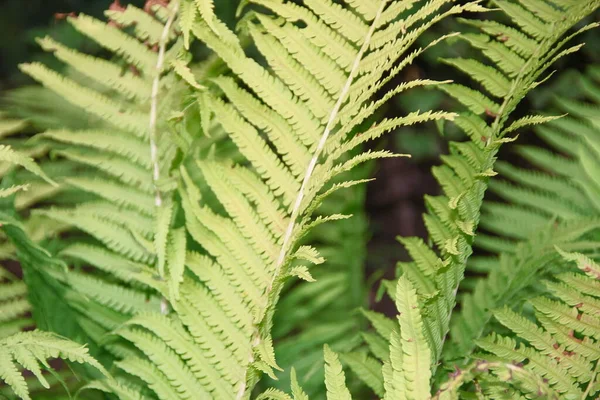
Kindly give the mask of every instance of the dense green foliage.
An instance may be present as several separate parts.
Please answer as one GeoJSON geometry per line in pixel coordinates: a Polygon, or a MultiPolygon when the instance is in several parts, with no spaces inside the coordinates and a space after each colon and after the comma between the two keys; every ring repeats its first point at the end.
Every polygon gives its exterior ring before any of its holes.
{"type": "MultiPolygon", "coordinates": [[[[554,64],[584,46],[571,42],[598,25],[585,19],[600,6],[600,0],[495,0],[489,10],[478,1],[457,3],[451,0],[305,0],[301,1],[251,0],[240,4],[235,31],[219,17],[212,0],[150,1],[144,9],[113,2],[103,21],[81,14],[66,17],[66,23],[105,50],[93,56],[48,36],[37,42],[63,66],[58,71],[38,61],[20,65],[21,70],[42,85],[18,90],[5,98],[6,112],[0,114],[0,225],[0,256],[18,261],[24,278],[0,268],[0,378],[7,384],[2,393],[31,399],[27,383],[16,367],[30,370],[45,389],[57,382],[86,398],[151,399],[341,399],[378,397],[383,399],[528,398],[593,399],[600,393],[600,110],[600,72],[593,65],[580,79],[579,100],[559,99],[555,107],[538,114],[514,115],[525,98],[545,83],[554,64]],[[380,294],[389,296],[398,311],[395,318],[370,310],[364,264],[368,231],[364,207],[364,186],[377,159],[407,156],[379,149],[373,142],[392,130],[434,120],[442,132],[461,130],[432,171],[442,194],[425,198],[427,238],[399,238],[412,261],[399,263],[394,279],[382,280],[380,294]],[[453,36],[471,46],[464,57],[439,60],[469,76],[465,84],[427,79],[398,80],[419,55],[453,36]],[[415,88],[437,88],[456,100],[451,111],[422,110],[383,118],[386,102],[415,88]],[[46,361],[52,357],[74,362],[79,381],[70,380],[46,361]],[[432,34],[434,25],[443,20],[459,21],[461,33],[432,34]],[[518,147],[518,135],[533,128],[545,144],[518,147]],[[504,146],[518,149],[512,162],[498,160],[504,146]],[[57,379],[49,382],[40,365],[57,379]]],[[[50,391],[49,398],[62,398],[64,391],[50,391]]]]}

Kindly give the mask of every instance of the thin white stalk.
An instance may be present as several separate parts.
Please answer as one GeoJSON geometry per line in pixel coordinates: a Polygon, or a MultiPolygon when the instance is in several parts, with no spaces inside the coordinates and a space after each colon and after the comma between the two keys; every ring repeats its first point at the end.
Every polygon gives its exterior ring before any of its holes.
{"type": "Polygon", "coordinates": [[[149,134],[151,162],[153,171],[153,183],[155,191],[155,207],[162,207],[162,197],[158,186],[158,182],[160,178],[160,170],[158,156],[158,149],[156,141],[157,110],[158,108],[158,96],[160,85],[160,79],[163,71],[166,48],[171,27],[177,15],[179,7],[179,0],[174,0],[171,12],[162,32],[159,43],[157,62],[155,68],[151,94],[151,98],[149,124],[149,134]]]}
{"type": "MultiPolygon", "coordinates": [[[[177,15],[179,7],[179,0],[173,0],[171,12],[162,32],[158,45],[158,54],[157,61],[154,72],[154,77],[152,85],[149,124],[149,132],[150,152],[153,175],[152,175],[155,194],[155,207],[158,208],[162,206],[163,202],[161,193],[158,184],[160,177],[160,170],[158,156],[158,150],[156,134],[157,124],[158,97],[160,85],[160,81],[164,66],[165,54],[171,27],[177,15]]],[[[161,301],[160,308],[161,314],[168,314],[169,308],[167,300],[163,297],[161,301]]]]}
{"type": "MultiPolygon", "coordinates": [[[[286,229],[285,235],[272,278],[266,290],[265,296],[267,299],[278,276],[284,263],[290,244],[294,229],[296,226],[300,208],[315,168],[331,132],[334,126],[339,112],[343,104],[347,97],[354,79],[358,71],[363,55],[369,48],[372,37],[382,13],[388,0],[381,0],[379,8],[362,45],[354,60],[350,73],[330,114],[323,133],[314,152],[313,156],[306,169],[302,183],[292,209],[290,220],[286,229]]],[[[235,399],[240,400],[246,395],[247,385],[246,379],[247,375],[246,371],[235,399]]],[[[260,343],[260,337],[257,328],[254,339],[251,347],[256,348],[260,343]]],[[[249,365],[255,360],[252,349],[249,355],[249,365]]]]}
{"type": "Polygon", "coordinates": [[[311,178],[318,161],[337,118],[339,112],[343,104],[347,97],[354,79],[358,71],[363,56],[370,45],[371,39],[383,11],[388,0],[381,0],[379,8],[362,45],[353,63],[352,68],[345,84],[334,107],[331,111],[324,131],[319,141],[312,158],[306,170],[301,187],[295,201],[291,214],[290,220],[285,233],[283,243],[277,260],[274,275],[266,291],[271,291],[272,286],[282,267],[286,257],[295,226],[296,227],[299,211],[311,178]]]}

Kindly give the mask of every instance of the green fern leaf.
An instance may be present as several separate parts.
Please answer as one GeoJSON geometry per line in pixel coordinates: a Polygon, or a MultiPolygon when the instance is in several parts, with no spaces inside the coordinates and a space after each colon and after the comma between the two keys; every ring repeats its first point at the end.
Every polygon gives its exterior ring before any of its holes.
{"type": "Polygon", "coordinates": [[[351,396],[349,391],[346,386],[345,381],[345,375],[343,371],[341,363],[339,361],[337,354],[330,349],[326,344],[324,347],[325,369],[325,382],[327,389],[327,400],[350,400],[351,396]]]}
{"type": "Polygon", "coordinates": [[[375,392],[378,396],[383,397],[385,392],[384,390],[383,379],[381,372],[381,364],[374,359],[365,354],[355,353],[346,353],[341,356],[343,362],[347,364],[353,372],[375,392]]]}
{"type": "Polygon", "coordinates": [[[179,286],[183,281],[183,277],[185,265],[186,247],[186,234],[184,229],[180,228],[180,229],[171,230],[169,234],[169,239],[166,251],[166,258],[168,261],[168,268],[170,297],[177,300],[179,297],[179,286]]]}
{"type": "Polygon", "coordinates": [[[29,157],[14,150],[10,147],[5,145],[0,145],[0,161],[7,162],[7,163],[19,165],[23,167],[34,174],[42,178],[47,182],[53,185],[56,185],[56,182],[49,178],[35,162],[29,157]]]}
{"type": "Polygon", "coordinates": [[[290,372],[291,376],[291,385],[292,393],[294,397],[294,400],[309,400],[309,397],[305,394],[303,390],[300,386],[297,380],[295,368],[294,370],[293,366],[290,372]]]}
{"type": "MultiPolygon", "coordinates": [[[[429,397],[431,373],[431,362],[432,356],[431,351],[424,334],[424,328],[420,308],[417,299],[417,293],[408,279],[402,276],[398,281],[396,292],[396,306],[399,312],[398,320],[400,325],[401,347],[403,354],[401,367],[403,371],[405,391],[408,398],[421,399],[429,397]]],[[[392,367],[395,369],[394,365],[392,360],[392,367]]]]}
{"type": "Polygon", "coordinates": [[[108,373],[100,363],[90,356],[86,348],[78,344],[50,333],[39,331],[31,331],[16,334],[0,340],[0,379],[6,382],[13,391],[22,399],[31,399],[25,380],[18,370],[17,365],[30,369],[40,381],[44,387],[49,388],[48,383],[41,374],[39,363],[48,368],[47,359],[61,358],[69,361],[88,364],[99,370],[102,374],[108,377],[108,373]]]}

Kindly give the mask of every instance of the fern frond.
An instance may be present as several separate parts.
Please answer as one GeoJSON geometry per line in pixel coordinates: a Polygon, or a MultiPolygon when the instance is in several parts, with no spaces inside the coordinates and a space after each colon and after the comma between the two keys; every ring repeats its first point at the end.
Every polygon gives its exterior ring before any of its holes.
{"type": "Polygon", "coordinates": [[[345,376],[337,354],[330,349],[326,344],[324,348],[325,372],[325,382],[327,389],[327,400],[350,400],[351,396],[349,391],[346,386],[345,381],[345,376]]]}
{"type": "MultiPolygon", "coordinates": [[[[597,277],[589,277],[580,272],[576,274],[568,273],[558,275],[556,281],[546,282],[547,287],[559,300],[555,301],[545,297],[540,297],[530,300],[540,325],[506,308],[495,312],[495,316],[498,321],[513,332],[525,342],[517,346],[515,339],[494,335],[478,341],[480,347],[494,354],[502,360],[525,361],[524,368],[545,378],[549,385],[564,397],[592,398],[597,391],[593,384],[596,374],[593,366],[599,356],[594,352],[585,351],[585,346],[574,347],[561,332],[569,331],[568,337],[575,338],[577,334],[585,339],[577,339],[576,343],[594,345],[600,338],[600,323],[597,317],[597,305],[600,293],[597,289],[589,291],[587,295],[581,294],[576,286],[571,286],[574,277],[585,286],[594,285],[597,281],[597,277]]],[[[581,260],[587,258],[581,254],[562,252],[568,257],[581,260]]],[[[587,264],[578,266],[584,269],[587,264]]]]}
{"type": "MultiPolygon", "coordinates": [[[[425,49],[418,49],[396,65],[406,50],[426,28],[446,16],[473,8],[472,4],[443,9],[446,0],[415,7],[416,16],[406,26],[407,35],[396,25],[380,21],[385,10],[398,4],[379,3],[374,18],[368,22],[332,2],[307,1],[302,5],[266,0],[253,1],[271,10],[277,17],[258,11],[244,26],[269,66],[268,70],[249,57],[238,44],[222,42],[222,31],[216,32],[202,18],[193,25],[192,32],[219,55],[241,82],[221,77],[214,82],[225,92],[220,97],[205,91],[201,96],[201,105],[208,109],[246,160],[246,166],[231,166],[219,161],[203,161],[182,171],[182,177],[198,170],[207,184],[206,194],[185,178],[180,188],[188,230],[213,260],[215,268],[221,273],[249,277],[245,282],[234,282],[232,289],[241,296],[251,298],[249,314],[253,316],[252,351],[247,360],[247,382],[240,382],[238,398],[247,398],[250,389],[255,383],[256,370],[269,372],[275,365],[260,349],[262,344],[271,342],[270,332],[275,305],[285,282],[290,275],[305,275],[310,270],[292,263],[303,236],[325,221],[342,218],[336,215],[312,216],[322,201],[336,190],[355,183],[334,181],[338,176],[371,159],[394,156],[388,152],[368,152],[346,157],[365,143],[397,127],[423,121],[454,118],[452,113],[423,112],[387,121],[358,136],[351,135],[358,125],[375,113],[384,102],[371,102],[371,97],[425,49]],[[220,208],[198,205],[201,196],[217,197],[220,208]],[[247,198],[250,182],[254,193],[273,193],[278,199],[264,197],[247,198]],[[232,185],[234,175],[244,175],[245,186],[232,185]],[[301,19],[307,26],[300,28],[294,23],[301,19]]],[[[402,84],[393,94],[412,86],[402,84]]],[[[421,80],[413,86],[436,83],[421,80]]]]}
{"type": "MultiPolygon", "coordinates": [[[[66,292],[63,299],[77,316],[72,320],[94,342],[108,351],[115,360],[127,360],[136,357],[123,371],[132,372],[132,365],[139,366],[149,362],[126,340],[106,339],[107,334],[135,315],[165,308],[165,302],[156,295],[177,297],[183,280],[186,249],[185,233],[181,230],[172,232],[170,214],[162,227],[165,234],[165,247],[161,257],[157,256],[153,243],[155,232],[155,200],[152,195],[169,185],[156,180],[157,169],[166,177],[176,153],[174,141],[169,136],[166,117],[183,87],[169,74],[172,63],[181,47],[172,24],[176,14],[174,1],[165,20],[163,12],[154,8],[154,15],[131,6],[122,10],[117,7],[108,13],[112,26],[83,15],[68,20],[74,27],[116,55],[107,61],[82,54],[48,38],[39,41],[42,46],[79,73],[73,77],[64,77],[38,64],[24,65],[23,69],[52,90],[95,118],[85,125],[86,130],[56,129],[37,136],[35,142],[51,147],[53,155],[72,161],[78,173],[71,177],[60,179],[69,190],[75,193],[77,207],[39,210],[35,214],[66,225],[76,239],[60,255],[96,268],[90,275],[77,273],[51,276],[66,292]],[[168,285],[155,273],[159,257],[170,278],[168,285]],[[151,152],[148,142],[149,121],[152,128],[162,132],[159,138],[152,137],[155,152],[151,152]],[[144,41],[160,44],[160,52],[153,52],[144,41]],[[119,30],[124,26],[130,26],[129,34],[119,30]],[[159,106],[157,99],[159,95],[164,97],[159,106]]],[[[177,393],[178,385],[168,386],[173,374],[165,374],[164,365],[157,363],[149,374],[132,374],[143,380],[156,373],[156,385],[143,393],[154,390],[160,395],[177,393]]],[[[129,375],[129,380],[97,383],[96,387],[124,398],[141,397],[127,384],[136,380],[129,375]]],[[[209,393],[209,389],[196,383],[194,375],[186,384],[191,398],[200,393],[209,393]]]]}
{"type": "Polygon", "coordinates": [[[557,256],[554,251],[554,245],[576,248],[581,251],[594,251],[595,242],[585,242],[598,228],[598,220],[586,220],[573,221],[552,227],[550,232],[548,226],[552,223],[547,220],[524,241],[515,244],[516,249],[510,252],[503,252],[497,260],[493,260],[493,265],[487,277],[478,280],[472,292],[464,295],[461,301],[461,309],[453,319],[451,326],[451,332],[455,348],[446,352],[449,360],[470,354],[474,347],[474,340],[486,333],[490,329],[488,325],[494,309],[507,305],[512,307],[522,299],[523,294],[537,282],[557,261],[557,256]]]}
{"type": "MultiPolygon", "coordinates": [[[[581,155],[585,152],[594,152],[593,142],[598,133],[593,124],[586,120],[567,117],[550,122],[547,127],[537,128],[537,133],[550,145],[570,158],[553,156],[548,152],[535,147],[519,148],[519,154],[546,171],[528,170],[511,166],[506,163],[499,163],[498,168],[502,176],[513,181],[517,185],[499,184],[491,185],[491,189],[499,194],[504,195],[518,206],[488,202],[483,209],[482,226],[494,234],[510,239],[512,244],[516,240],[528,239],[528,243],[520,245],[516,252],[505,247],[500,240],[488,235],[479,235],[475,244],[488,250],[513,254],[502,254],[498,262],[494,262],[486,278],[480,280],[472,293],[465,296],[461,302],[462,308],[452,327],[453,337],[458,338],[456,351],[448,353],[456,357],[468,349],[464,347],[470,337],[474,338],[485,332],[483,318],[488,319],[491,315],[490,310],[505,305],[514,306],[531,285],[558,261],[552,251],[554,240],[563,241],[562,248],[570,247],[576,251],[593,252],[595,247],[594,233],[597,229],[598,212],[594,204],[596,198],[581,155]],[[526,286],[510,284],[521,282],[526,286]],[[588,220],[581,221],[582,216],[588,220]]],[[[573,261],[578,258],[592,266],[593,260],[584,255],[573,256],[563,252],[562,256],[573,261]]],[[[566,293],[561,291],[564,300],[572,298],[566,293]]],[[[579,111],[584,108],[575,106],[579,111]]],[[[587,286],[581,281],[581,287],[587,286]]]]}
{"type": "MultiPolygon", "coordinates": [[[[367,223],[364,213],[365,186],[352,186],[344,191],[331,194],[318,210],[319,214],[340,212],[354,215],[351,219],[338,221],[328,225],[322,225],[309,233],[303,242],[318,245],[319,250],[312,246],[300,246],[294,255],[299,266],[291,268],[290,274],[297,272],[309,279],[316,280],[309,285],[299,283],[296,279],[292,280],[284,290],[273,320],[273,336],[278,364],[286,371],[277,375],[278,381],[269,384],[286,391],[293,383],[287,371],[294,367],[307,395],[318,395],[326,390],[322,377],[322,350],[325,343],[337,352],[345,365],[344,353],[353,350],[360,341],[356,332],[363,320],[353,311],[363,304],[365,291],[363,265],[366,253],[365,238],[367,223]],[[309,268],[306,263],[319,265],[319,268],[309,268]]],[[[347,176],[357,179],[365,175],[369,167],[353,171],[347,176]]]]}
{"type": "MultiPolygon", "coordinates": [[[[147,142],[149,116],[156,95],[175,83],[165,78],[162,85],[155,85],[155,72],[159,57],[169,65],[179,45],[175,42],[167,53],[164,48],[176,38],[174,31],[161,20],[162,11],[151,15],[140,9],[130,6],[122,9],[115,7],[106,14],[115,22],[113,26],[84,15],[68,18],[69,22],[79,31],[118,56],[114,60],[108,61],[82,54],[48,38],[39,41],[44,50],[53,52],[56,57],[77,70],[81,74],[73,78],[62,76],[38,63],[22,65],[22,69],[50,89],[87,113],[97,116],[96,130],[80,131],[56,130],[37,136],[57,149],[55,154],[112,175],[118,179],[114,181],[104,179],[91,181],[86,177],[79,177],[67,182],[83,192],[101,196],[119,206],[131,206],[142,214],[153,215],[154,207],[151,194],[156,188],[156,182],[151,182],[152,170],[168,168],[175,153],[172,142],[165,135],[158,143],[161,153],[154,159],[149,157],[150,151],[147,142]],[[162,40],[162,50],[159,54],[153,53],[142,41],[157,43],[162,40]],[[129,35],[117,27],[133,26],[133,34],[129,35]],[[123,72],[122,61],[133,65],[130,72],[123,72]],[[136,201],[128,200],[139,187],[143,190],[136,195],[136,201]],[[90,80],[101,85],[89,85],[90,80]]],[[[168,103],[160,109],[160,114],[166,113],[170,107],[168,103]]],[[[155,108],[154,115],[159,115],[155,108]]]]}
{"type": "MultiPolygon", "coordinates": [[[[495,2],[511,21],[509,27],[490,21],[471,21],[467,22],[481,29],[481,34],[468,34],[464,38],[481,51],[486,61],[471,59],[446,59],[445,63],[456,67],[482,86],[480,91],[456,85],[447,86],[446,91],[470,109],[453,120],[470,137],[470,142],[451,145],[451,155],[443,157],[444,165],[434,168],[432,172],[443,188],[444,196],[426,198],[429,213],[423,218],[435,247],[425,252],[416,248],[414,242],[406,242],[414,262],[401,264],[401,272],[417,291],[420,302],[424,304],[422,312],[426,342],[431,349],[433,364],[440,359],[449,328],[450,316],[455,305],[458,286],[463,279],[466,262],[472,252],[473,237],[480,220],[480,211],[489,178],[497,174],[494,170],[498,150],[503,144],[515,140],[506,135],[520,127],[546,119],[541,117],[532,117],[517,121],[511,126],[509,116],[518,104],[537,83],[538,79],[548,66],[549,62],[560,56],[561,47],[569,36],[567,32],[574,24],[598,6],[598,2],[575,3],[567,6],[556,4],[557,8],[570,15],[563,19],[561,14],[551,21],[541,20],[511,0],[495,2]]],[[[453,346],[462,339],[460,334],[451,336],[452,345],[448,344],[444,357],[453,352],[453,346]]],[[[549,211],[555,205],[551,198],[539,197],[537,203],[546,204],[549,211]]],[[[395,370],[389,366],[383,368],[391,379],[395,370]]],[[[524,193],[514,192],[512,198],[522,200],[524,193]]],[[[570,217],[589,215],[572,211],[570,217]]],[[[507,187],[503,187],[502,193],[508,195],[507,187]]],[[[471,310],[465,307],[464,312],[470,315],[471,310]]],[[[465,336],[479,335],[472,331],[465,336]]],[[[397,352],[389,357],[399,357],[397,352]]],[[[403,387],[395,390],[407,390],[403,387]]]]}
{"type": "Polygon", "coordinates": [[[56,185],[56,183],[46,175],[38,165],[29,157],[14,150],[10,147],[5,145],[0,145],[0,161],[5,162],[11,164],[15,164],[23,167],[32,173],[42,178],[47,182],[53,185],[56,185]]]}
{"type": "MultiPolygon", "coordinates": [[[[423,321],[416,291],[407,277],[401,277],[398,281],[395,291],[396,306],[399,312],[398,318],[399,324],[399,333],[393,332],[390,347],[390,366],[394,372],[392,382],[386,382],[386,386],[390,385],[396,388],[402,388],[401,392],[409,399],[429,398],[430,388],[432,353],[425,336],[423,321]],[[395,352],[402,352],[402,355],[394,356],[395,352]]],[[[386,391],[386,398],[392,394],[386,391]]]]}
{"type": "Polygon", "coordinates": [[[31,371],[45,388],[49,388],[49,384],[42,374],[40,363],[46,368],[50,368],[46,360],[57,358],[61,358],[68,361],[91,365],[108,377],[108,373],[101,364],[89,355],[88,349],[79,344],[47,332],[36,331],[18,333],[0,340],[0,376],[19,397],[26,400],[31,399],[25,380],[19,371],[17,367],[21,366],[31,371]]]}

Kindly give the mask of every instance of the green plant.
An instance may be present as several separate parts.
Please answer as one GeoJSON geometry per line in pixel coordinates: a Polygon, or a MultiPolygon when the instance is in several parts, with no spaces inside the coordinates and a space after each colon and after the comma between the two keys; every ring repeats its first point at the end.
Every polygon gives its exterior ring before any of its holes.
{"type": "MultiPolygon", "coordinates": [[[[383,399],[463,398],[469,391],[493,398],[549,397],[592,398],[598,391],[598,256],[598,111],[563,101],[563,106],[592,122],[579,122],[542,115],[512,117],[525,96],[548,78],[543,76],[554,62],[582,46],[563,47],[573,38],[598,24],[578,25],[600,5],[600,0],[494,0],[499,10],[489,11],[476,1],[457,5],[452,0],[344,1],[304,0],[302,4],[273,0],[242,1],[236,32],[219,19],[211,0],[172,0],[168,3],[150,2],[144,10],[114,2],[107,13],[108,24],[84,15],[68,17],[68,23],[111,53],[107,58],[92,57],[45,37],[38,43],[68,67],[62,75],[37,62],[20,68],[46,88],[20,92],[7,99],[13,110],[0,125],[0,136],[8,138],[0,156],[27,169],[0,168],[5,188],[2,254],[19,260],[24,274],[23,283],[7,273],[1,331],[10,334],[29,324],[88,345],[91,353],[66,354],[72,342],[39,332],[36,344],[58,346],[62,352],[35,353],[38,360],[60,356],[97,367],[80,369],[83,383],[72,387],[97,398],[224,399],[291,399],[285,391],[290,385],[294,400],[326,395],[328,399],[349,399],[351,391],[368,398],[370,389],[383,399]],[[444,194],[426,197],[429,242],[419,238],[400,238],[413,261],[398,264],[397,278],[381,284],[398,309],[397,321],[369,310],[361,312],[374,329],[368,330],[358,308],[366,306],[364,185],[373,160],[402,155],[367,148],[370,142],[396,128],[426,121],[452,121],[469,139],[450,142],[450,151],[432,171],[444,194]],[[458,37],[482,53],[442,61],[467,73],[477,86],[422,79],[397,83],[395,78],[423,52],[454,34],[434,38],[415,50],[416,40],[442,19],[481,11],[486,19],[464,19],[465,30],[458,37]],[[582,137],[578,142],[558,136],[550,142],[574,158],[559,161],[537,149],[522,151],[553,173],[534,173],[496,162],[501,145],[517,140],[513,133],[544,122],[582,137]],[[438,87],[467,107],[460,113],[428,110],[382,119],[385,102],[413,87],[438,87]],[[32,109],[31,94],[66,102],[63,108],[32,109]],[[475,245],[501,255],[468,263],[475,245]],[[483,202],[487,187],[511,201],[510,205],[483,202]],[[361,379],[347,388],[342,362],[361,379]],[[495,178],[497,170],[522,186],[510,187],[495,178]],[[40,133],[26,134],[27,123],[15,118],[27,118],[40,133]],[[554,176],[558,173],[577,176],[576,182],[554,176]],[[282,380],[275,389],[268,377],[282,380]],[[486,276],[470,276],[468,267],[486,276]],[[476,235],[480,222],[487,234],[476,235]],[[22,317],[30,309],[33,322],[22,317]],[[27,183],[31,191],[17,191],[27,183]]],[[[30,396],[10,364],[11,375],[0,373],[20,398],[30,396]]],[[[38,365],[12,353],[16,360],[44,382],[38,365]]],[[[583,77],[584,90],[597,102],[599,88],[583,77]]],[[[26,337],[18,333],[3,340],[0,352],[11,352],[8,344],[26,337]]]]}

